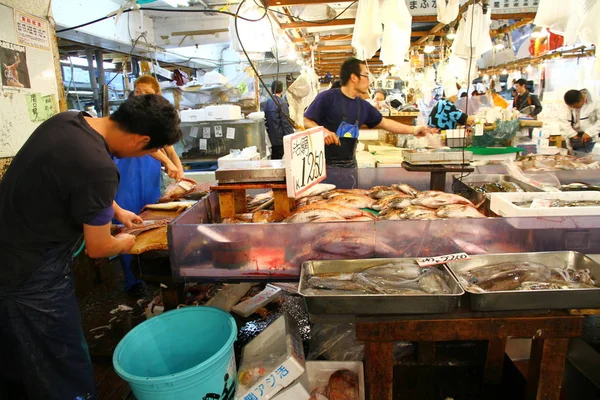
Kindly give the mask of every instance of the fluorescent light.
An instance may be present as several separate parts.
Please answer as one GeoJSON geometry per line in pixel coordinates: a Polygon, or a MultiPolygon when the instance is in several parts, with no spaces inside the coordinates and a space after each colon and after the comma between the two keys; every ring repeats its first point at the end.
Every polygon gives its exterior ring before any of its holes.
{"type": "Polygon", "coordinates": [[[185,7],[189,6],[189,1],[187,0],[163,0],[163,2],[171,6],[172,7],[185,7]]]}
{"type": "Polygon", "coordinates": [[[431,45],[426,45],[424,48],[424,53],[428,53],[427,54],[431,53],[435,50],[435,46],[431,45]]]}
{"type": "Polygon", "coordinates": [[[456,33],[454,28],[450,28],[450,29],[446,37],[449,40],[454,40],[456,36],[456,33]]]}
{"type": "MultiPolygon", "coordinates": [[[[69,65],[72,63],[74,67],[75,66],[88,67],[88,64],[87,59],[83,59],[78,57],[69,57],[69,59],[67,60],[60,60],[61,64],[69,65]]],[[[103,66],[105,70],[113,70],[116,68],[115,64],[106,62],[103,62],[103,66]]],[[[97,68],[97,65],[95,60],[94,59],[93,64],[94,68],[97,68]]]]}

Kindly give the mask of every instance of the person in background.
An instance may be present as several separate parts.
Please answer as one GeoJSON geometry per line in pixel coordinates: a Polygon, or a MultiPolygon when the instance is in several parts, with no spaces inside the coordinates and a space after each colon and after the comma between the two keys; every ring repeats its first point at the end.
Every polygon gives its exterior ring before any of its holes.
{"type": "MultiPolygon", "coordinates": [[[[184,178],[183,166],[172,145],[168,145],[161,149],[141,157],[124,158],[115,160],[121,177],[118,189],[115,198],[115,216],[123,210],[131,211],[134,215],[139,213],[145,205],[156,203],[161,195],[161,163],[165,166],[168,176],[177,180],[184,178]]],[[[119,256],[121,262],[125,279],[125,290],[134,295],[141,295],[145,293],[145,286],[143,282],[136,279],[131,270],[133,256],[128,254],[119,256]]],[[[149,94],[161,95],[159,82],[151,75],[142,75],[134,82],[134,97],[149,94]]],[[[141,218],[137,217],[127,223],[142,223],[141,218]]]]}
{"type": "Polygon", "coordinates": [[[543,108],[538,97],[527,90],[527,81],[522,78],[517,80],[515,84],[516,96],[513,101],[513,108],[519,111],[521,111],[530,106],[534,106],[534,110],[529,113],[529,115],[536,119],[538,114],[542,112],[543,108]]]}
{"type": "Polygon", "coordinates": [[[84,237],[88,257],[103,258],[129,251],[135,243],[135,236],[127,234],[111,236],[114,197],[119,181],[119,173],[112,157],[139,157],[180,140],[179,117],[173,106],[161,96],[147,95],[128,99],[110,116],[99,118],[90,117],[84,112],[65,112],[55,115],[37,127],[14,158],[0,184],[0,338],[0,399],[58,400],[97,399],[92,365],[81,324],[71,269],[73,254],[84,237]]]}
{"type": "Polygon", "coordinates": [[[331,89],[337,89],[341,88],[341,84],[340,80],[337,80],[333,82],[330,88],[331,89]]]}
{"type": "Polygon", "coordinates": [[[385,102],[386,97],[386,93],[383,90],[380,89],[376,90],[373,96],[373,99],[368,102],[373,105],[376,109],[380,111],[383,109],[389,109],[389,107],[385,102]]]}
{"type": "Polygon", "coordinates": [[[570,90],[565,93],[564,98],[565,106],[561,109],[559,117],[559,124],[562,136],[568,141],[569,147],[575,150],[583,150],[590,153],[593,149],[600,133],[600,103],[593,102],[587,89],[581,90],[570,90]]]}
{"type": "Polygon", "coordinates": [[[341,88],[329,90],[320,93],[307,109],[304,115],[304,125],[306,129],[319,126],[324,127],[325,152],[326,164],[330,166],[349,168],[357,168],[355,154],[358,141],[359,126],[366,125],[370,128],[383,129],[393,133],[424,135],[433,131],[425,126],[408,126],[382,117],[381,113],[360,96],[368,92],[369,86],[369,76],[365,62],[351,57],[343,63],[340,70],[341,88]]]}
{"type": "Polygon", "coordinates": [[[282,99],[283,87],[283,83],[277,80],[272,82],[271,89],[275,99],[269,98],[264,108],[268,136],[271,143],[271,159],[282,159],[284,151],[283,142],[283,137],[294,132],[294,129],[289,119],[289,108],[287,103],[282,99]]]}
{"type": "Polygon", "coordinates": [[[475,121],[475,116],[469,116],[457,108],[454,103],[457,99],[457,96],[452,96],[446,99],[439,100],[430,113],[428,121],[428,125],[439,129],[455,129],[459,125],[473,125],[475,121]]]}

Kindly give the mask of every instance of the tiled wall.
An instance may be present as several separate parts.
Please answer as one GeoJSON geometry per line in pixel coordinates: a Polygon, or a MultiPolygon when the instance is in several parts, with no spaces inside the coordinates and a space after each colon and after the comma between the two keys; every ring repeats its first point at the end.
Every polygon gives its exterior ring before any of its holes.
{"type": "Polygon", "coordinates": [[[13,158],[14,157],[8,157],[6,158],[0,158],[0,180],[1,180],[5,173],[13,158]]]}

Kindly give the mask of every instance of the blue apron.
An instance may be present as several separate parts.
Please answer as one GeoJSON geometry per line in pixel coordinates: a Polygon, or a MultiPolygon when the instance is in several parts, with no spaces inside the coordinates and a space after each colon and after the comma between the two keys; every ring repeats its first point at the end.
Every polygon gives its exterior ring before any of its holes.
{"type": "Polygon", "coordinates": [[[26,398],[30,400],[80,400],[97,399],[91,360],[81,325],[80,315],[75,294],[71,268],[73,251],[77,248],[72,244],[49,250],[40,268],[33,273],[25,282],[16,287],[0,288],[0,398],[26,398]],[[15,385],[21,386],[18,392],[13,391],[15,385]]]}

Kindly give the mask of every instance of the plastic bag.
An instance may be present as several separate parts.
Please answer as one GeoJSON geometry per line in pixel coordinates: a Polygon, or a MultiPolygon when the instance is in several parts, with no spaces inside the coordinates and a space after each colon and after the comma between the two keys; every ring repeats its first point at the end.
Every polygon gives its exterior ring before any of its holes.
{"type": "Polygon", "coordinates": [[[362,361],[364,357],[364,343],[356,340],[356,333],[354,323],[315,323],[311,330],[311,337],[309,347],[309,353],[307,359],[312,360],[323,358],[327,360],[344,361],[362,361]]]}
{"type": "Polygon", "coordinates": [[[360,1],[358,4],[358,8],[356,16],[356,22],[352,39],[352,45],[356,50],[360,59],[369,59],[374,56],[381,46],[380,40],[383,32],[382,23],[382,18],[380,10],[380,5],[379,1],[372,2],[360,1]]]}
{"type": "Polygon", "coordinates": [[[446,0],[441,0],[437,2],[437,19],[440,23],[447,24],[453,22],[458,16],[460,4],[459,5],[459,0],[449,0],[446,4],[446,0]]]}

